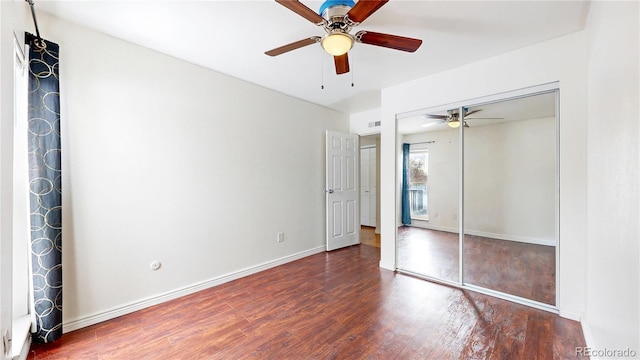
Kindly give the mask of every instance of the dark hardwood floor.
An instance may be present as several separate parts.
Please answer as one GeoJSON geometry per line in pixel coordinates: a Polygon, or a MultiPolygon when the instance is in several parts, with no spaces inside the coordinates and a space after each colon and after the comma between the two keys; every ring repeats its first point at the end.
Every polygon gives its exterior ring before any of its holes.
{"type": "MultiPolygon", "coordinates": [[[[555,277],[556,271],[554,247],[493,239],[479,236],[465,235],[464,259],[465,263],[465,283],[476,285],[548,304],[555,305],[555,277]]],[[[438,278],[457,282],[459,275],[458,234],[414,227],[404,226],[398,229],[398,267],[413,272],[438,278]]]]}
{"type": "Polygon", "coordinates": [[[58,342],[46,345],[33,345],[28,359],[381,359],[575,359],[575,348],[585,346],[579,323],[565,319],[550,313],[479,294],[440,285],[379,268],[379,249],[368,245],[359,245],[327,253],[318,254],[247,277],[108,321],[65,334],[58,342]]]}

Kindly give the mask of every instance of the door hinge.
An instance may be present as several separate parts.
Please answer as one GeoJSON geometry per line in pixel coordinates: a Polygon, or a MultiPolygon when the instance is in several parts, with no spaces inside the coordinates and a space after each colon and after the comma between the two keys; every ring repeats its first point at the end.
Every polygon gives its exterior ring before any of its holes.
{"type": "Polygon", "coordinates": [[[5,334],[2,337],[2,350],[6,357],[10,355],[11,347],[11,339],[10,335],[9,330],[6,330],[5,334]]]}

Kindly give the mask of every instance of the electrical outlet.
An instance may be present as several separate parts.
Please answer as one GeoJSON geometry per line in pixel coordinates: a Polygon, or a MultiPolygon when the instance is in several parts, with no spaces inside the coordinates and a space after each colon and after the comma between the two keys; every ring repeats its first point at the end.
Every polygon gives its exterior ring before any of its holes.
{"type": "Polygon", "coordinates": [[[284,237],[284,232],[278,232],[277,235],[277,242],[279,243],[284,242],[285,238],[284,237]]]}

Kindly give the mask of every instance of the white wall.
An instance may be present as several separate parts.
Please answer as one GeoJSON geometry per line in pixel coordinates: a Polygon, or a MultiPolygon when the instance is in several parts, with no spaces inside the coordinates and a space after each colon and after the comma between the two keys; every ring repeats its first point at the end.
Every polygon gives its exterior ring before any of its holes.
{"type": "Polygon", "coordinates": [[[382,95],[382,162],[381,177],[382,237],[381,267],[395,268],[396,199],[398,194],[396,184],[397,154],[396,121],[394,115],[420,109],[462,102],[466,100],[558,81],[560,85],[560,220],[559,296],[558,307],[564,316],[578,319],[584,310],[586,258],[585,243],[586,231],[586,130],[584,123],[586,116],[586,69],[584,33],[579,32],[540,43],[383,90],[382,95]]]}
{"type": "Polygon", "coordinates": [[[588,254],[586,310],[583,325],[591,346],[596,350],[609,349],[634,349],[640,358],[640,267],[639,242],[640,236],[639,155],[639,66],[639,2],[616,2],[592,2],[586,25],[588,44],[588,149],[588,205],[587,238],[588,254]]]}
{"type": "Polygon", "coordinates": [[[348,116],[256,86],[42,14],[38,17],[44,36],[60,44],[61,104],[63,145],[64,297],[64,319],[67,331],[149,304],[156,297],[215,281],[227,275],[260,265],[324,250],[324,138],[326,129],[347,132],[349,128],[348,116]],[[160,260],[163,264],[159,271],[150,271],[151,260],[160,260]],[[276,243],[276,232],[285,232],[285,242],[276,243]]]}
{"type": "Polygon", "coordinates": [[[555,118],[545,118],[508,122],[487,126],[472,127],[465,130],[465,222],[465,231],[471,234],[546,245],[555,245],[556,219],[556,143],[555,118]]]}

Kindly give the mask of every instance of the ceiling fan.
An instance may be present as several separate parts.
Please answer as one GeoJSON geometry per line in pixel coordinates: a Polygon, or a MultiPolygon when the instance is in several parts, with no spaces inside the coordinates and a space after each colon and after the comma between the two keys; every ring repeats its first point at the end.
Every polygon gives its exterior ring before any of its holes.
{"type": "Polygon", "coordinates": [[[356,3],[352,0],[326,0],[322,5],[317,13],[297,0],[275,0],[280,4],[318,26],[323,27],[326,32],[325,37],[314,36],[285,45],[265,52],[268,56],[276,56],[302,47],[320,42],[324,50],[333,56],[337,75],[349,72],[348,52],[356,42],[410,52],[416,52],[423,40],[381,33],[365,31],[359,31],[354,35],[350,34],[351,29],[357,26],[388,2],[388,0],[360,0],[356,3]]]}
{"type": "MultiPolygon", "coordinates": [[[[438,120],[425,123],[420,126],[424,127],[428,127],[440,124],[446,123],[449,127],[454,128],[458,128],[460,125],[459,112],[458,108],[453,110],[448,110],[447,114],[441,115],[427,114],[423,115],[424,118],[431,119],[438,119],[438,120]]],[[[478,119],[503,119],[501,118],[479,118],[477,117],[471,118],[467,117],[475,113],[482,111],[482,109],[478,109],[470,111],[468,111],[468,108],[463,108],[464,113],[464,117],[463,126],[467,128],[470,127],[465,120],[478,119]]]]}

